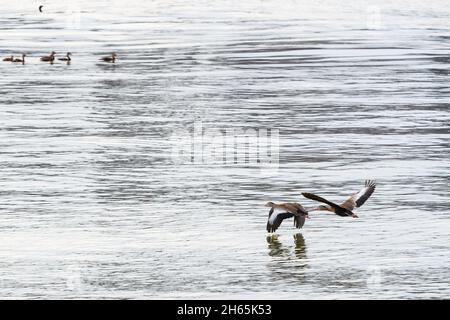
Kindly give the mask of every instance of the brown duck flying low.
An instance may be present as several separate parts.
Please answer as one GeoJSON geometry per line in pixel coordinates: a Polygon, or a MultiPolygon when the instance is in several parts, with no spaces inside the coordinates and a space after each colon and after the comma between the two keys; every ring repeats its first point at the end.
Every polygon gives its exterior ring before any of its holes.
{"type": "Polygon", "coordinates": [[[302,193],[303,196],[310,199],[321,202],[327,205],[321,205],[315,210],[320,210],[333,212],[338,215],[345,217],[350,216],[354,218],[358,218],[358,216],[352,211],[356,208],[358,208],[364,204],[368,198],[372,195],[375,190],[376,186],[375,181],[367,180],[364,187],[359,192],[354,194],[344,202],[339,205],[321,197],[311,193],[302,193]]]}
{"type": "Polygon", "coordinates": [[[294,226],[299,229],[303,227],[306,218],[309,218],[308,213],[308,209],[304,208],[304,207],[297,203],[286,203],[276,204],[272,202],[269,202],[265,204],[266,207],[270,207],[269,215],[266,229],[270,233],[275,232],[279,227],[284,219],[294,217],[294,226]]]}

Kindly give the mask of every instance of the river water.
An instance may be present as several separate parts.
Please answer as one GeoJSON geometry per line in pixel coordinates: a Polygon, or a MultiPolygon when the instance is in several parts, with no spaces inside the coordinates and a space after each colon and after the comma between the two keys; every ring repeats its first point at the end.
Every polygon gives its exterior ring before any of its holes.
{"type": "Polygon", "coordinates": [[[38,2],[1,0],[0,29],[0,56],[27,54],[25,65],[0,62],[0,298],[39,299],[106,298],[117,299],[192,298],[309,299],[449,298],[450,294],[450,259],[449,138],[450,8],[446,1],[392,1],[387,5],[372,1],[246,1],[87,1],[42,1],[44,13],[38,13],[38,2]],[[234,139],[225,130],[273,133],[271,166],[235,161],[224,163],[174,156],[174,139],[186,148],[196,148],[195,130],[218,130],[224,140],[234,139]],[[373,196],[358,211],[359,219],[342,218],[328,213],[314,211],[302,230],[293,229],[292,221],[285,221],[274,236],[266,234],[267,202],[297,201],[309,207],[315,203],[300,196],[300,192],[313,192],[338,202],[362,188],[365,179],[376,179],[378,186],[373,196]],[[58,58],[72,52],[72,64],[39,62],[39,57],[55,50],[58,58]],[[115,64],[101,63],[98,58],[115,51],[119,57],[115,64]]]}

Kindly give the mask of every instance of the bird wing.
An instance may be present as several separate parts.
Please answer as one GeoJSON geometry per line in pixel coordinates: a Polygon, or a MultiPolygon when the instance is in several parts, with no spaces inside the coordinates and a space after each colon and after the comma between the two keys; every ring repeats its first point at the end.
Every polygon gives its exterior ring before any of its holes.
{"type": "Polygon", "coordinates": [[[366,180],[364,188],[362,188],[359,192],[354,194],[343,203],[342,202],[341,207],[345,208],[351,211],[356,207],[357,208],[363,205],[366,201],[373,193],[375,190],[376,186],[375,182],[370,180],[366,180]]]}
{"type": "Polygon", "coordinates": [[[273,232],[271,231],[272,229],[273,223],[274,217],[273,219],[272,215],[274,211],[274,208],[272,207],[269,212],[269,214],[266,228],[268,232],[273,232]]]}
{"type": "MultiPolygon", "coordinates": [[[[289,218],[293,216],[293,214],[288,212],[278,212],[280,213],[276,213],[270,215],[267,224],[267,231],[271,233],[276,231],[279,227],[284,219],[289,218]]],[[[271,209],[272,213],[273,213],[273,209],[271,209]]]]}
{"type": "Polygon", "coordinates": [[[308,214],[307,212],[300,204],[296,203],[286,203],[283,205],[285,209],[289,212],[295,214],[293,215],[302,214],[308,214]]]}
{"type": "Polygon", "coordinates": [[[294,219],[294,226],[299,229],[301,229],[302,228],[304,224],[306,219],[304,215],[300,215],[302,216],[295,216],[294,219]]]}
{"type": "Polygon", "coordinates": [[[330,206],[335,208],[336,209],[342,209],[340,206],[321,197],[310,193],[302,193],[303,196],[307,198],[321,202],[329,205],[330,206]]]}

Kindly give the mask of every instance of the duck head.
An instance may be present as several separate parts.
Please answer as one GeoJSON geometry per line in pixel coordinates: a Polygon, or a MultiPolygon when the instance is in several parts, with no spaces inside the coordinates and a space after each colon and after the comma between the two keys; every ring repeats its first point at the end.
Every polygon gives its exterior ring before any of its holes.
{"type": "Polygon", "coordinates": [[[272,202],[267,202],[265,205],[265,207],[273,207],[275,204],[272,202]]]}

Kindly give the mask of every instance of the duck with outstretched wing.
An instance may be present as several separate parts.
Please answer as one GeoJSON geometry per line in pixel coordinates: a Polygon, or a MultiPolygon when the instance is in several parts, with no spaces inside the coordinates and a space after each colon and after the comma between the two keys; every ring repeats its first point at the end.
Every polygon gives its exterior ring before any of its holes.
{"type": "Polygon", "coordinates": [[[352,211],[356,208],[358,208],[363,205],[372,194],[375,190],[376,186],[375,182],[371,180],[367,180],[364,187],[358,192],[349,197],[346,201],[339,205],[321,197],[311,193],[301,193],[304,197],[320,202],[327,204],[325,205],[321,205],[316,208],[316,210],[320,210],[333,212],[338,215],[345,217],[349,216],[355,218],[359,217],[352,211]]]}
{"type": "Polygon", "coordinates": [[[301,205],[297,203],[286,203],[276,204],[272,202],[269,202],[265,204],[266,207],[270,207],[269,215],[266,228],[269,233],[275,232],[279,227],[284,219],[294,217],[294,226],[299,229],[302,228],[305,222],[306,218],[309,218],[308,213],[309,209],[305,208],[301,205]]]}

